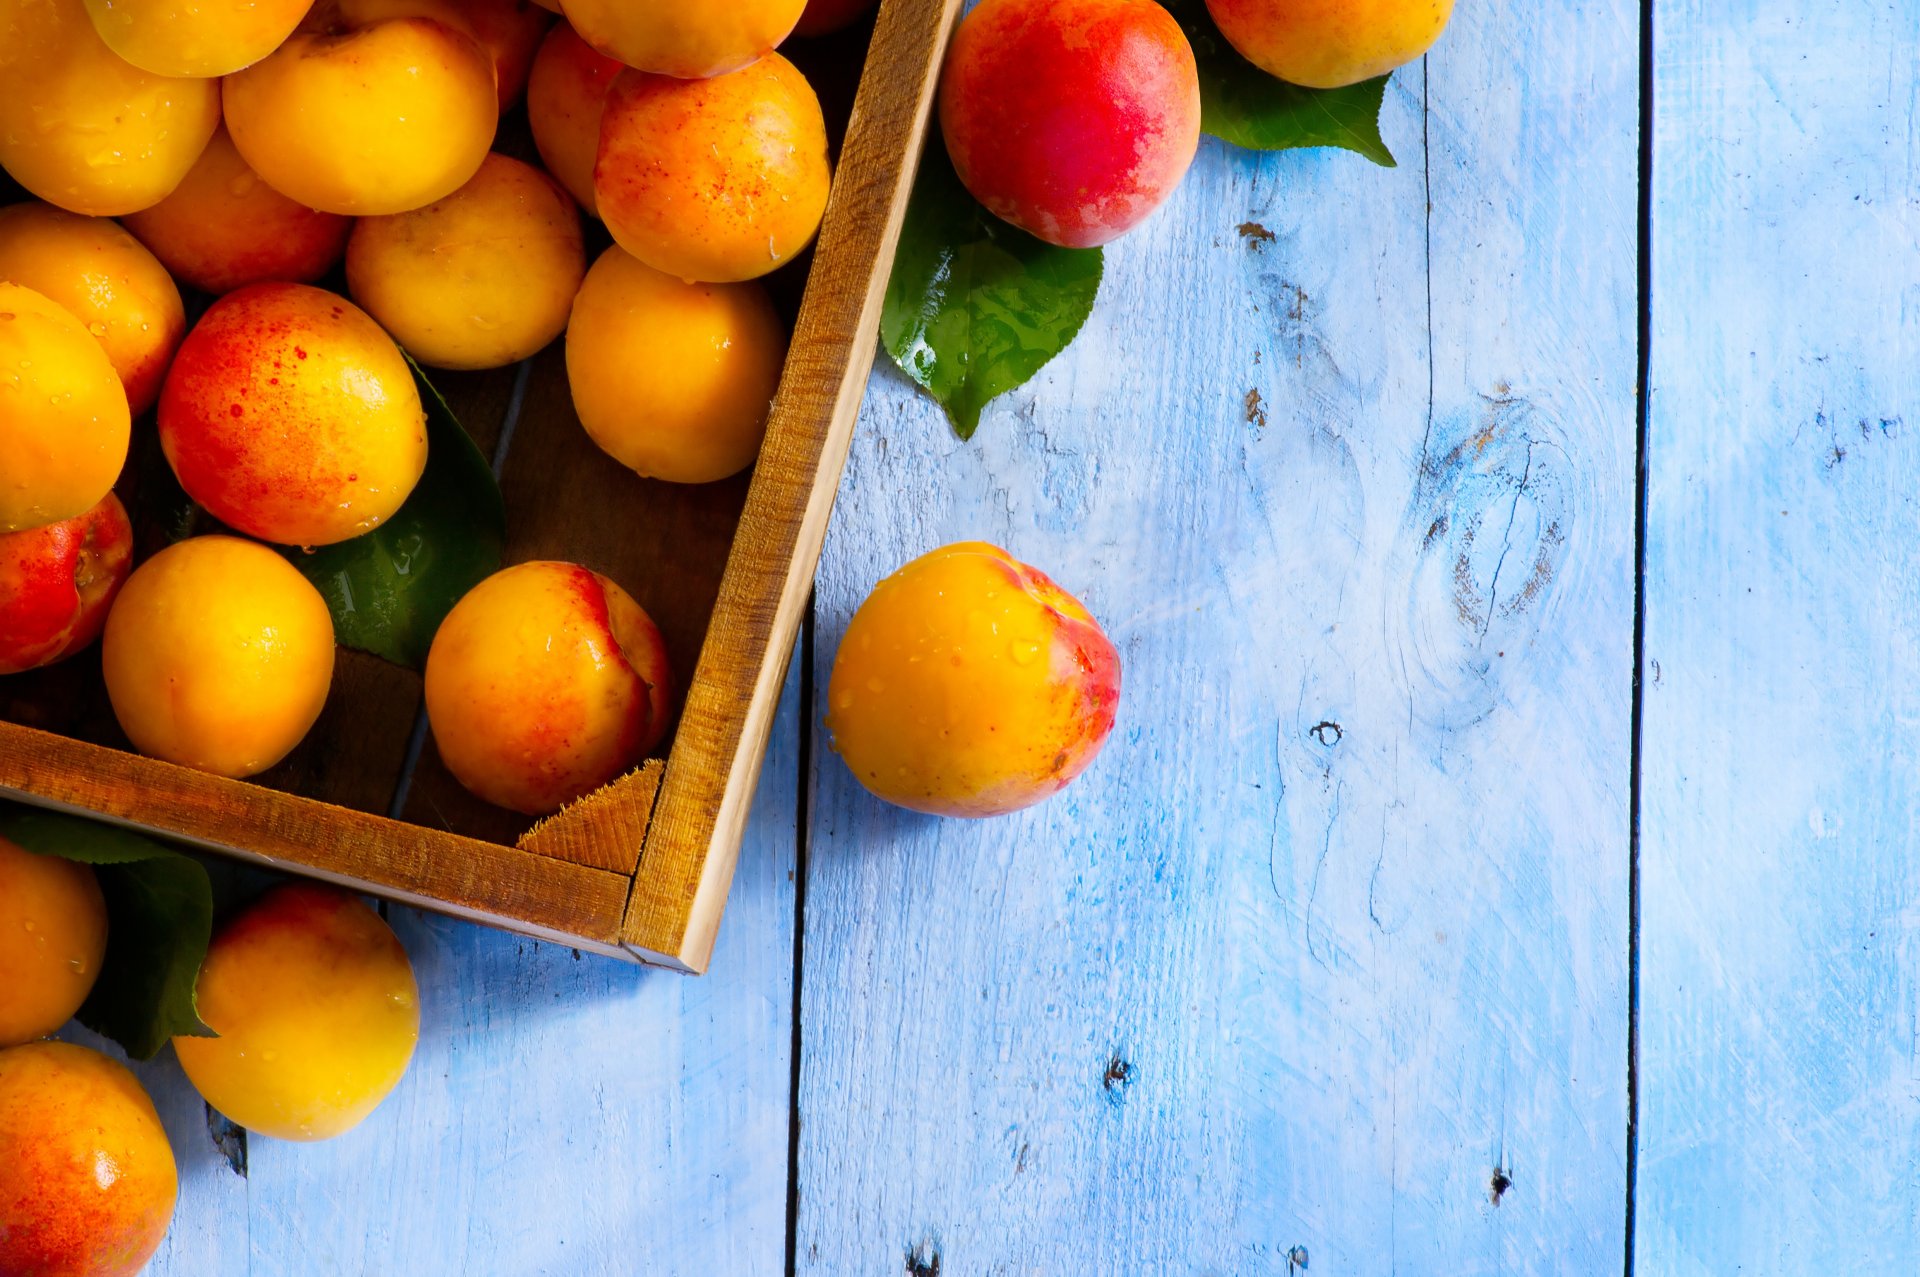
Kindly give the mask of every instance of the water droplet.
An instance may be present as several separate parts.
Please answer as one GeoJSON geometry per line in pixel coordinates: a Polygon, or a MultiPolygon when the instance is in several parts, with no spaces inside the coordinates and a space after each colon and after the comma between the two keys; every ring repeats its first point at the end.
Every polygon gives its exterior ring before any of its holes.
{"type": "Polygon", "coordinates": [[[1010,656],[1015,663],[1022,666],[1029,665],[1038,658],[1042,649],[1039,643],[1029,640],[1019,640],[1010,645],[1010,656]]]}

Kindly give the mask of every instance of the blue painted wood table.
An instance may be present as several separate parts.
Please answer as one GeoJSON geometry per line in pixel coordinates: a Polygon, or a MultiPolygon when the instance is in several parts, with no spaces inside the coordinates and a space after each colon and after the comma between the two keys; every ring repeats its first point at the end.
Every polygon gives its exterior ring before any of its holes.
{"type": "Polygon", "coordinates": [[[1210,144],[1169,208],[1112,252],[1100,310],[1075,347],[961,445],[897,376],[876,373],[712,974],[685,980],[395,910],[422,977],[428,1019],[412,1075],[364,1128],[328,1146],[253,1142],[245,1178],[231,1170],[170,1058],[145,1069],[184,1159],[181,1204],[160,1274],[1032,1274],[1911,1273],[1920,1268],[1920,788],[1920,535],[1920,0],[1466,0],[1434,55],[1395,76],[1383,121],[1398,170],[1323,151],[1261,157],[1210,144]],[[818,693],[852,608],[887,570],[934,545],[967,537],[996,540],[1079,591],[1121,646],[1127,681],[1119,731],[1091,773],[1050,805],[984,825],[918,818],[870,800],[823,745],[818,693]]]}

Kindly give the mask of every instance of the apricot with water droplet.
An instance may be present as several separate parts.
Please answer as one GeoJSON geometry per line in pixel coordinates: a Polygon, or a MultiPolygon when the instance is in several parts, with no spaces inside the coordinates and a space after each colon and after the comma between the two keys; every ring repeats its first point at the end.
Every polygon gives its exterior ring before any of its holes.
{"type": "Polygon", "coordinates": [[[92,868],[57,856],[36,854],[0,837],[0,968],[8,977],[0,986],[0,1047],[11,1046],[55,1033],[72,1018],[93,988],[104,957],[108,922],[104,898],[92,868]]]}

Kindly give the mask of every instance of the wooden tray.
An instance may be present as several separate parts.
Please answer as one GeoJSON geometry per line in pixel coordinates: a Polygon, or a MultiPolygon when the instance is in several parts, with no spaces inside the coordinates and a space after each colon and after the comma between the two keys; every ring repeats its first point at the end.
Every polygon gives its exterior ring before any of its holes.
{"type": "MultiPolygon", "coordinates": [[[[536,826],[465,795],[419,738],[420,679],[414,673],[344,649],[327,713],[293,757],[255,782],[229,781],[135,755],[117,729],[100,684],[97,651],[39,673],[0,680],[0,796],[97,816],[203,848],[588,950],[698,974],[708,965],[774,715],[875,352],[881,302],[934,99],[940,63],[962,0],[883,0],[858,85],[764,448],[751,477],[697,488],[642,481],[597,451],[574,418],[558,346],[518,369],[444,380],[449,399],[484,447],[512,436],[502,477],[510,517],[509,562],[545,557],[581,561],[621,581],[660,624],[686,695],[667,754],[536,826]]],[[[833,85],[818,84],[831,115],[833,85]]]]}

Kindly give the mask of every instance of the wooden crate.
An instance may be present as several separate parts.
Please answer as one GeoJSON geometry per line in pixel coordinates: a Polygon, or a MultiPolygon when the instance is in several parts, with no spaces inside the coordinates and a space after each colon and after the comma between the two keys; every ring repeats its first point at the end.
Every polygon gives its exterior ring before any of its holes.
{"type": "Polygon", "coordinates": [[[709,961],[775,712],[875,351],[882,296],[931,111],[942,57],[962,0],[883,0],[854,98],[833,187],[760,460],[748,478],[688,488],[641,480],[599,452],[574,418],[559,349],[498,375],[451,379],[449,396],[481,443],[509,428],[514,438],[502,479],[510,520],[509,562],[551,557],[584,562],[626,585],[660,624],[686,694],[666,754],[538,825],[472,799],[418,741],[420,683],[417,674],[344,650],[326,714],[294,756],[255,783],[227,780],[138,756],[125,745],[101,690],[97,652],[35,674],[0,681],[0,796],[99,817],[200,847],[599,953],[698,974],[709,961]]]}

